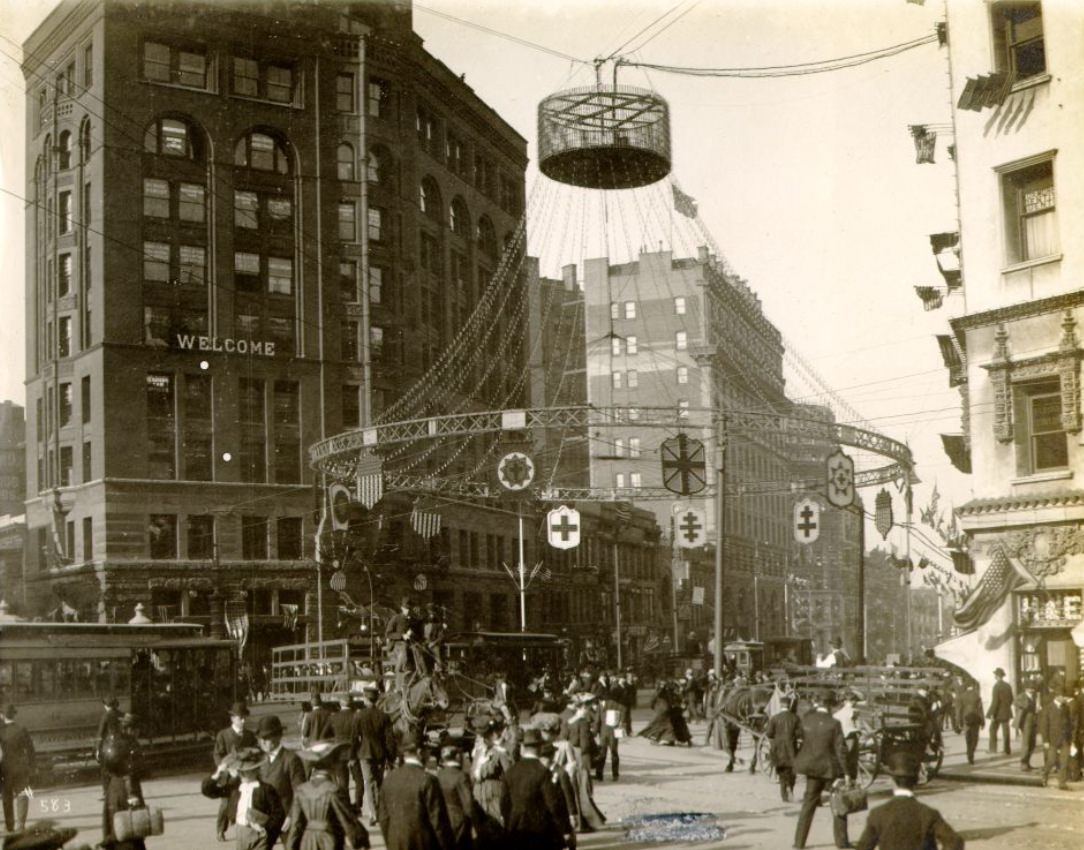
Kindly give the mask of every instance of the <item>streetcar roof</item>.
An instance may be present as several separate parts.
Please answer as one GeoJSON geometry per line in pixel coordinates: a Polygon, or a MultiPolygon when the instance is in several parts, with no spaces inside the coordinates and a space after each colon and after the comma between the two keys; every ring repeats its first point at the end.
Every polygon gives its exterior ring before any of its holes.
{"type": "Polygon", "coordinates": [[[473,631],[471,632],[460,632],[449,636],[444,640],[444,644],[465,644],[480,645],[491,644],[517,646],[528,645],[559,645],[568,639],[554,634],[526,632],[499,632],[473,631]]]}
{"type": "Polygon", "coordinates": [[[53,645],[84,645],[88,643],[138,646],[145,644],[161,645],[166,642],[175,642],[187,639],[205,643],[209,640],[202,638],[203,626],[191,623],[142,624],[61,623],[46,622],[19,622],[15,623],[0,623],[0,640],[7,642],[17,641],[23,644],[39,643],[53,645]]]}

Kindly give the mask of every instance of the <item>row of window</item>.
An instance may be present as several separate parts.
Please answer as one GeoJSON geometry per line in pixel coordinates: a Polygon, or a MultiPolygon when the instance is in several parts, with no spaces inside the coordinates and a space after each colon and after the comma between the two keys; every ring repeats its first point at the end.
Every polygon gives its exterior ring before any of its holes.
{"type": "MultiPolygon", "coordinates": [[[[610,302],[610,317],[612,320],[625,319],[635,319],[637,316],[637,301],[627,301],[623,302],[610,302]]],[[[686,315],[687,303],[685,296],[677,296],[673,298],[674,315],[686,315]]]]}
{"type": "Polygon", "coordinates": [[[637,489],[642,487],[642,474],[639,472],[614,472],[614,487],[618,489],[630,488],[637,489]]]}
{"type": "MultiPolygon", "coordinates": [[[[73,56],[59,65],[60,69],[55,76],[52,94],[54,98],[76,97],[94,84],[94,55],[93,42],[89,42],[82,48],[82,82],[81,87],[77,80],[76,58],[73,56]]],[[[50,96],[50,86],[43,86],[38,93],[38,118],[39,126],[44,126],[51,118],[48,107],[50,96]]]]}
{"type": "MultiPolygon", "coordinates": [[[[621,389],[624,387],[630,389],[638,388],[639,384],[639,374],[637,370],[629,370],[625,372],[615,371],[611,372],[611,385],[613,389],[621,389]]],[[[678,366],[675,371],[676,384],[685,385],[689,383],[689,371],[687,366],[678,366]]]]}
{"type": "Polygon", "coordinates": [[[39,454],[37,461],[37,480],[39,492],[52,487],[73,485],[77,483],[88,483],[93,480],[93,449],[91,441],[83,441],[81,449],[81,477],[78,482],[74,478],[75,463],[73,446],[69,445],[60,446],[58,451],[53,448],[39,454]]]}
{"type": "MultiPolygon", "coordinates": [[[[189,515],[185,518],[184,551],[180,550],[179,517],[175,514],[151,514],[148,521],[148,554],[151,559],[174,560],[182,557],[187,560],[209,560],[213,558],[218,524],[226,518],[210,515],[189,515]]],[[[242,515],[240,519],[241,527],[241,557],[246,560],[269,560],[272,550],[276,560],[300,560],[303,556],[302,517],[281,517],[273,519],[256,515],[242,515]]]]}

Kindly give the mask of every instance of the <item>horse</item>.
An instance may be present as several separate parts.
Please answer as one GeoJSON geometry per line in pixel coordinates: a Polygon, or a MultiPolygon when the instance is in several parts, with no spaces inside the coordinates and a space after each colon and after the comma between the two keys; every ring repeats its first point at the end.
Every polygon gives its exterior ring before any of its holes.
{"type": "Polygon", "coordinates": [[[398,741],[412,740],[420,745],[423,741],[427,731],[427,722],[434,711],[445,711],[449,704],[449,697],[442,684],[432,675],[414,677],[405,681],[402,690],[397,689],[389,691],[382,696],[378,703],[379,707],[389,715],[398,741]]]}
{"type": "MultiPolygon", "coordinates": [[[[727,773],[733,771],[740,734],[743,728],[747,728],[756,735],[762,732],[766,724],[770,706],[777,690],[771,685],[738,685],[727,692],[723,697],[721,703],[716,702],[716,713],[711,722],[724,724],[729,761],[725,769],[727,773]]],[[[749,768],[750,773],[756,772],[757,763],[757,748],[754,744],[752,757],[749,768]]]]}

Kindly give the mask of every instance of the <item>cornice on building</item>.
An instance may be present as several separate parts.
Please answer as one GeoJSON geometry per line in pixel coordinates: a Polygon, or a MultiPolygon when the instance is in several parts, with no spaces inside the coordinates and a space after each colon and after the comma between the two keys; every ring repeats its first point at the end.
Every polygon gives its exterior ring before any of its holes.
{"type": "Polygon", "coordinates": [[[998,497],[974,499],[957,508],[956,513],[961,517],[997,514],[1040,509],[1084,507],[1084,490],[1070,490],[1066,489],[1044,494],[998,497]]]}
{"type": "Polygon", "coordinates": [[[1084,305],[1084,289],[1081,289],[1045,298],[995,308],[982,312],[965,315],[949,320],[950,324],[957,336],[961,336],[964,332],[1007,322],[1012,322],[1058,312],[1084,305]]]}

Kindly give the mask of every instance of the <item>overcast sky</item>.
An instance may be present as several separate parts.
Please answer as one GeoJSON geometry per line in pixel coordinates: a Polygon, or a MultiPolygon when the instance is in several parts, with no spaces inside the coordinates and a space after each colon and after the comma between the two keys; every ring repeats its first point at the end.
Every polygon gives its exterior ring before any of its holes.
{"type": "MultiPolygon", "coordinates": [[[[912,445],[923,481],[915,505],[922,506],[934,481],[948,502],[969,499],[969,479],[954,472],[941,450],[939,433],[959,431],[959,397],[949,389],[933,335],[946,329],[945,311],[923,312],[913,286],[942,284],[929,248],[928,234],[956,229],[952,167],[940,138],[935,165],[916,165],[908,124],[950,122],[946,50],[933,44],[851,69],[777,79],[705,79],[623,67],[619,82],[656,89],[672,109],[674,175],[699,204],[701,216],[731,266],[759,293],[768,316],[824,377],[877,428],[912,445]]],[[[622,48],[633,61],[701,67],[751,67],[790,65],[859,54],[930,35],[943,8],[939,0],[920,5],[900,0],[651,0],[529,0],[425,0],[415,5],[415,28],[431,50],[530,141],[529,194],[539,178],[533,166],[537,102],[553,91],[594,82],[590,60],[622,48]],[[572,62],[436,15],[427,9],[479,24],[584,61],[572,62]],[[632,37],[672,8],[672,12],[639,37],[632,37]]],[[[0,202],[3,282],[0,294],[0,398],[23,399],[22,205],[6,194],[0,202]]],[[[4,189],[23,194],[23,107],[17,47],[0,39],[0,178],[4,189]]],[[[0,35],[20,43],[55,4],[38,0],[0,0],[0,35]]],[[[543,272],[557,273],[557,260],[543,272]]]]}

